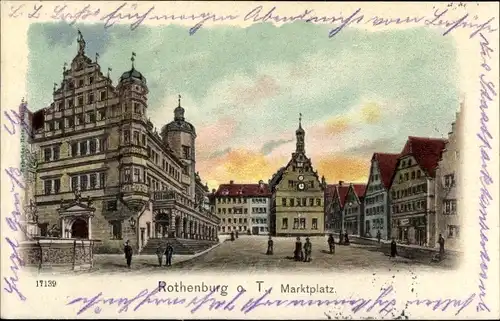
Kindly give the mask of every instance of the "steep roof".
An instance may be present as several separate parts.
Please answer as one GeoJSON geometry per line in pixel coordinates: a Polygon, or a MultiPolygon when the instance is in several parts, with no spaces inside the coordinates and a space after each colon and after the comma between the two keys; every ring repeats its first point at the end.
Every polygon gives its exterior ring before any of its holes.
{"type": "Polygon", "coordinates": [[[352,185],[354,192],[358,198],[363,198],[366,190],[366,184],[343,183],[342,185],[336,184],[327,186],[327,189],[334,190],[333,197],[337,199],[338,200],[341,207],[344,207],[345,202],[347,198],[349,190],[352,185]]]}
{"type": "Polygon", "coordinates": [[[359,198],[363,198],[365,194],[367,185],[365,184],[352,184],[354,190],[357,197],[359,198]]]}
{"type": "Polygon", "coordinates": [[[418,163],[427,174],[431,177],[435,177],[435,170],[437,166],[443,150],[447,141],[446,139],[429,138],[409,136],[407,141],[401,153],[401,157],[402,156],[412,155],[418,163]]]}
{"type": "Polygon", "coordinates": [[[262,189],[260,184],[237,184],[231,183],[229,184],[221,184],[215,194],[215,196],[240,197],[253,197],[257,196],[262,197],[266,197],[271,195],[268,184],[262,184],[262,189]]]}
{"type": "Polygon", "coordinates": [[[390,187],[392,176],[396,167],[398,159],[401,155],[399,154],[377,153],[374,153],[371,161],[376,160],[378,163],[378,167],[380,175],[381,180],[385,188],[387,189],[390,187]]]}

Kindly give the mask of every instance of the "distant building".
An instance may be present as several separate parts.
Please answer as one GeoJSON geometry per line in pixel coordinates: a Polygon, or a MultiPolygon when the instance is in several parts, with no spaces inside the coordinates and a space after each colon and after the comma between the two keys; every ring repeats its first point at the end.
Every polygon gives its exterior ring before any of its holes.
{"type": "Polygon", "coordinates": [[[463,147],[463,112],[458,112],[456,116],[456,120],[452,125],[451,131],[448,136],[448,141],[446,144],[436,170],[436,199],[436,221],[437,228],[435,238],[437,240],[440,233],[446,240],[445,246],[448,248],[460,249],[462,245],[461,232],[461,223],[463,219],[459,210],[462,197],[460,192],[461,184],[460,168],[463,166],[463,159],[460,158],[460,151],[463,147]]]}
{"type": "Polygon", "coordinates": [[[216,215],[217,214],[221,221],[219,228],[220,234],[226,234],[237,231],[241,233],[258,235],[259,234],[268,234],[269,227],[270,201],[271,194],[269,190],[268,185],[261,181],[257,184],[237,184],[232,181],[228,184],[222,184],[214,194],[216,215]]]}
{"type": "Polygon", "coordinates": [[[347,232],[350,235],[360,235],[361,231],[361,214],[364,206],[363,201],[366,188],[366,185],[360,184],[346,183],[340,180],[338,184],[332,186],[333,192],[332,200],[329,201],[330,205],[327,211],[328,215],[329,226],[331,226],[331,230],[337,233],[343,233],[347,232]]]}
{"type": "Polygon", "coordinates": [[[371,168],[364,201],[364,236],[371,237],[376,237],[379,230],[383,239],[389,239],[391,235],[390,230],[390,195],[388,192],[393,174],[400,154],[374,153],[371,160],[371,168]]]}
{"type": "Polygon", "coordinates": [[[391,217],[392,236],[402,242],[433,247],[436,242],[435,235],[435,186],[436,168],[446,143],[445,139],[426,138],[410,136],[401,152],[392,177],[390,190],[392,202],[391,217]]]}
{"type": "Polygon", "coordinates": [[[299,119],[299,127],[296,131],[296,149],[287,165],[283,167],[273,176],[269,182],[272,195],[271,214],[271,234],[279,236],[324,235],[324,188],[326,185],[323,177],[320,181],[316,170],[313,169],[311,161],[306,155],[305,150],[305,132],[301,125],[301,119],[299,119]]]}

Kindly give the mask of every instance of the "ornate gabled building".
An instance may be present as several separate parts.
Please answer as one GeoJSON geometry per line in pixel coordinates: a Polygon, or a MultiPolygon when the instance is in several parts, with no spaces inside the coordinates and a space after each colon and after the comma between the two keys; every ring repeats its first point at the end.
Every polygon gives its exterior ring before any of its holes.
{"type": "Polygon", "coordinates": [[[324,177],[320,180],[317,173],[312,166],[311,159],[306,156],[305,149],[305,132],[301,125],[301,116],[299,122],[299,127],[296,131],[296,149],[287,165],[283,167],[273,176],[269,182],[269,186],[272,194],[271,201],[271,234],[279,236],[320,235],[324,234],[324,189],[326,185],[324,177]]]}
{"type": "Polygon", "coordinates": [[[153,244],[152,239],[170,238],[180,242],[185,239],[203,240],[207,243],[216,241],[219,219],[209,208],[206,188],[195,171],[195,144],[196,134],[194,126],[186,121],[180,98],[174,112],[174,120],[162,128],[160,136],[147,116],[148,87],[146,79],[134,66],[135,53],[132,54],[132,68],[122,74],[117,85],[113,86],[109,73],[103,74],[100,65],[85,54],[85,41],[79,31],[77,54],[68,67],[64,66],[62,82],[54,86],[53,103],[34,114],[32,118],[33,136],[30,141],[31,147],[38,156],[38,165],[33,186],[42,236],[47,234],[47,226],[59,227],[58,236],[101,239],[101,251],[121,251],[123,241],[128,239],[138,252],[153,244]],[[83,217],[68,218],[63,226],[58,210],[66,208],[76,194],[83,199],[91,198],[94,210],[92,220],[83,217]]]}
{"type": "Polygon", "coordinates": [[[360,235],[362,229],[361,225],[362,213],[364,205],[363,201],[366,187],[364,184],[356,184],[339,181],[339,183],[334,185],[329,185],[332,192],[328,193],[333,197],[328,201],[329,205],[327,209],[327,220],[329,223],[329,228],[330,232],[343,233],[347,232],[350,235],[360,235]]]}
{"type": "Polygon", "coordinates": [[[459,250],[463,245],[463,238],[461,238],[461,230],[463,217],[459,210],[462,199],[461,188],[463,184],[460,170],[463,165],[463,158],[460,157],[460,151],[463,147],[463,105],[460,111],[456,113],[456,121],[452,123],[451,130],[448,134],[448,140],[443,151],[436,170],[436,181],[435,179],[436,189],[436,224],[437,228],[434,237],[437,240],[440,233],[446,239],[446,247],[459,250]]]}
{"type": "Polygon", "coordinates": [[[427,138],[410,136],[407,141],[399,157],[392,177],[390,190],[392,202],[391,207],[391,221],[392,236],[401,242],[433,247],[436,242],[435,235],[436,223],[435,214],[435,186],[436,168],[446,143],[446,139],[427,138]]]}
{"type": "Polygon", "coordinates": [[[371,164],[370,173],[364,200],[364,236],[371,237],[376,237],[378,232],[380,231],[382,239],[389,239],[391,235],[390,230],[390,195],[388,192],[391,182],[392,176],[400,154],[374,153],[371,160],[371,164]]]}

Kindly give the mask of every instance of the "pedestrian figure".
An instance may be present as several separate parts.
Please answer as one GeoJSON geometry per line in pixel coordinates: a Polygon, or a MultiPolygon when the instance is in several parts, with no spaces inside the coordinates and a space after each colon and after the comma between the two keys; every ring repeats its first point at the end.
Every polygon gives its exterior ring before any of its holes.
{"type": "Polygon", "coordinates": [[[308,237],[307,236],[304,246],[304,250],[305,254],[304,258],[304,262],[310,262],[311,260],[312,247],[312,243],[310,241],[308,237]]]}
{"type": "Polygon", "coordinates": [[[345,245],[349,245],[350,244],[349,241],[348,235],[347,231],[344,235],[344,243],[345,245]]]}
{"type": "Polygon", "coordinates": [[[303,257],[302,246],[302,244],[300,240],[300,237],[297,237],[296,239],[294,255],[295,261],[302,261],[303,257]]]}
{"type": "Polygon", "coordinates": [[[379,244],[381,240],[381,233],[379,229],[377,232],[377,240],[379,244]]]}
{"type": "Polygon", "coordinates": [[[269,236],[268,245],[266,254],[269,255],[273,255],[273,241],[271,236],[269,236]]]}
{"type": "Polygon", "coordinates": [[[129,240],[125,241],[124,252],[128,268],[130,269],[131,268],[132,254],[132,248],[129,244],[129,240]]]}
{"type": "Polygon", "coordinates": [[[231,235],[231,241],[234,241],[235,239],[234,231],[231,231],[230,237],[231,235]]]}
{"type": "Polygon", "coordinates": [[[171,260],[172,262],[172,257],[174,249],[173,248],[170,243],[167,243],[165,251],[166,261],[166,266],[170,266],[172,265],[171,260]]]}
{"type": "Polygon", "coordinates": [[[164,251],[163,250],[161,244],[160,244],[157,249],[156,252],[157,257],[158,259],[159,265],[161,268],[162,264],[164,251]]]}
{"type": "Polygon", "coordinates": [[[334,254],[335,252],[335,241],[333,235],[334,234],[330,234],[329,239],[328,237],[328,242],[330,254],[334,254]]]}
{"type": "Polygon", "coordinates": [[[391,245],[390,256],[392,257],[396,257],[397,253],[397,246],[396,242],[394,238],[392,238],[391,245]]]}
{"type": "Polygon", "coordinates": [[[239,235],[238,231],[237,229],[235,235],[236,239],[238,239],[238,233],[239,235]]]}
{"type": "Polygon", "coordinates": [[[344,236],[343,231],[340,231],[339,234],[339,245],[342,245],[343,244],[344,236]]]}
{"type": "Polygon", "coordinates": [[[444,259],[444,249],[445,241],[441,234],[439,234],[439,240],[438,238],[439,248],[439,259],[442,260],[444,259]]]}

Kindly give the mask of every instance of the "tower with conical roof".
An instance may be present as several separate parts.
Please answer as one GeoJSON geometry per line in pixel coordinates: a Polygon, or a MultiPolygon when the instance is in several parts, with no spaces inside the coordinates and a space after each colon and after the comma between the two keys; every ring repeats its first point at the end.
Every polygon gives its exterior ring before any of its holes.
{"type": "Polygon", "coordinates": [[[305,153],[305,132],[301,125],[302,115],[300,112],[299,117],[299,126],[297,130],[296,131],[296,153],[305,153]]]}

